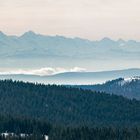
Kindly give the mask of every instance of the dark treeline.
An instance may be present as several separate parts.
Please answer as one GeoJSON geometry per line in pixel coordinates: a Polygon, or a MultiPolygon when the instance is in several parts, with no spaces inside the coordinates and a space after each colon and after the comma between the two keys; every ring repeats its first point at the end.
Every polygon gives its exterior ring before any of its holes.
{"type": "Polygon", "coordinates": [[[140,128],[139,126],[135,127],[131,127],[131,126],[126,128],[124,127],[121,128],[117,127],[93,127],[93,128],[86,126],[76,127],[58,126],[54,126],[48,123],[42,122],[39,120],[34,120],[22,118],[16,118],[16,119],[9,116],[7,117],[0,116],[0,131],[1,135],[0,136],[0,140],[45,140],[45,135],[47,135],[49,136],[49,140],[139,140],[140,138],[140,128]],[[1,134],[4,132],[9,133],[9,136],[5,136],[1,134]],[[21,134],[26,134],[25,136],[21,136],[21,134]]]}
{"type": "MultiPolygon", "coordinates": [[[[108,127],[100,128],[90,128],[86,127],[74,128],[64,128],[59,127],[61,128],[53,128],[51,132],[50,130],[49,136],[49,140],[139,140],[140,138],[140,128],[125,128],[121,129],[117,128],[106,128],[108,127]]],[[[39,133],[35,134],[29,135],[24,136],[24,137],[19,134],[10,135],[6,137],[2,136],[0,136],[0,140],[45,140],[45,136],[39,133]]]]}
{"type": "Polygon", "coordinates": [[[79,128],[73,128],[75,129],[67,128],[63,129],[58,128],[54,129],[50,135],[49,140],[140,140],[140,128],[121,128],[123,129],[115,128],[110,128],[106,127],[100,128],[94,128],[83,127],[79,128]]]}
{"type": "Polygon", "coordinates": [[[9,116],[0,116],[0,133],[6,132],[9,133],[13,133],[17,134],[17,135],[22,133],[25,134],[32,134],[36,133],[46,135],[49,133],[52,127],[51,124],[50,124],[45,121],[45,122],[42,120],[22,118],[18,118],[9,116]]]}
{"type": "MultiPolygon", "coordinates": [[[[35,138],[39,140],[44,139],[44,135],[49,135],[49,140],[94,140],[96,135],[96,140],[102,140],[103,138],[113,140],[126,139],[128,140],[134,138],[134,140],[139,139],[140,133],[140,101],[134,100],[129,100],[121,96],[111,95],[98,92],[93,92],[89,90],[76,89],[76,88],[52,85],[46,85],[18,82],[10,80],[6,80],[4,81],[0,81],[0,132],[2,133],[7,132],[16,134],[15,139],[25,139],[20,137],[20,133],[31,134],[27,139],[35,140],[35,138]]],[[[9,140],[14,139],[13,137],[10,137],[9,140]]]]}
{"type": "Polygon", "coordinates": [[[14,117],[14,118],[9,115],[7,116],[0,116],[0,140],[45,140],[45,135],[48,135],[52,129],[52,126],[48,123],[35,119],[19,118],[14,117]]]}

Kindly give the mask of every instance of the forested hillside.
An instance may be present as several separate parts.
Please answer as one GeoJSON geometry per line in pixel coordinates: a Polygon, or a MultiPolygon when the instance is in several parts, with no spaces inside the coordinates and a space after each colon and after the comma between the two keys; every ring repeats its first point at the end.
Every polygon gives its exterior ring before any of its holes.
{"type": "Polygon", "coordinates": [[[140,77],[135,77],[131,78],[126,78],[128,79],[121,78],[110,81],[107,82],[103,84],[91,85],[84,85],[74,86],[76,87],[89,90],[96,91],[104,92],[117,95],[121,95],[128,98],[132,99],[134,98],[138,100],[140,100],[140,77]]]}
{"type": "Polygon", "coordinates": [[[7,115],[12,114],[12,116],[29,117],[41,119],[52,122],[57,124],[74,125],[76,126],[86,124],[90,126],[97,125],[97,126],[110,125],[132,125],[140,123],[140,102],[133,100],[132,101],[119,96],[111,95],[106,94],[97,92],[87,91],[80,89],[72,88],[68,88],[63,86],[49,85],[45,86],[45,85],[19,82],[15,82],[7,80],[3,81],[0,81],[0,113],[7,115]]]}
{"type": "MultiPolygon", "coordinates": [[[[129,140],[133,139],[138,140],[140,136],[140,102],[136,100],[129,100],[121,96],[111,95],[103,93],[97,92],[93,92],[89,90],[85,90],[74,88],[69,87],[69,88],[63,86],[49,85],[34,84],[30,83],[18,82],[10,80],[6,80],[4,81],[0,81],[0,115],[1,113],[0,122],[0,132],[13,132],[19,135],[20,133],[33,134],[27,139],[33,140],[38,139],[42,140],[45,138],[43,136],[47,134],[50,140],[93,140],[93,136],[97,140],[103,140],[104,137],[108,140],[121,140],[125,138],[129,140]]],[[[21,138],[20,137],[16,137],[17,140],[21,138]]],[[[5,138],[1,138],[2,140],[5,138]]]]}

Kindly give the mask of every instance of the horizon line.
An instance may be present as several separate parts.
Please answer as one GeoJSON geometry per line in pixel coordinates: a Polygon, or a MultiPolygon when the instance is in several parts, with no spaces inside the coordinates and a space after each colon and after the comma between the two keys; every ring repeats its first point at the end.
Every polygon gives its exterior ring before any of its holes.
{"type": "Polygon", "coordinates": [[[58,37],[56,36],[61,37],[62,37],[70,39],[79,39],[91,41],[101,41],[107,39],[105,40],[115,41],[116,42],[121,40],[122,41],[128,42],[129,41],[133,41],[140,42],[140,40],[136,39],[124,39],[122,38],[114,39],[111,37],[106,36],[101,38],[102,39],[90,39],[82,37],[76,36],[70,36],[58,34],[51,35],[47,34],[39,33],[32,30],[28,30],[24,32],[20,35],[14,34],[8,34],[4,32],[1,30],[0,29],[0,34],[2,34],[8,37],[18,37],[19,38],[25,35],[30,33],[31,34],[44,36],[48,37],[46,36],[51,37],[58,37]]]}

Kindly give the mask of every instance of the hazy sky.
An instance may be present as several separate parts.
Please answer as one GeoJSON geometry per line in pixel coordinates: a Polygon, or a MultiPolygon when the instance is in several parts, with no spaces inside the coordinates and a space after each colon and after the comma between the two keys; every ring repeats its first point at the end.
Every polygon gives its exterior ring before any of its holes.
{"type": "Polygon", "coordinates": [[[127,39],[133,39],[140,40],[140,0],[0,0],[0,30],[8,34],[15,34],[19,35],[26,31],[32,30],[38,33],[50,35],[56,35],[56,34],[69,36],[71,37],[78,36],[84,38],[88,38],[93,40],[96,39],[100,39],[104,37],[110,37],[116,39],[120,38],[127,39]]]}

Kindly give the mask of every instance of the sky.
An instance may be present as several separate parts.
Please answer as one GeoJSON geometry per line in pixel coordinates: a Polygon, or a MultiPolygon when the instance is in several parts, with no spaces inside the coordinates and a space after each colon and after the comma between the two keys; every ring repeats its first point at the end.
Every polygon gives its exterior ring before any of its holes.
{"type": "Polygon", "coordinates": [[[113,39],[118,39],[120,38],[128,40],[131,39],[140,40],[140,10],[139,5],[140,7],[140,0],[0,0],[0,30],[7,34],[11,35],[20,35],[29,30],[32,30],[38,33],[48,35],[62,35],[70,37],[80,37],[89,39],[93,40],[100,39],[104,37],[109,37],[113,39]]]}

